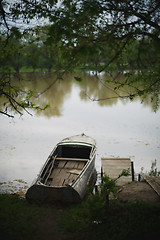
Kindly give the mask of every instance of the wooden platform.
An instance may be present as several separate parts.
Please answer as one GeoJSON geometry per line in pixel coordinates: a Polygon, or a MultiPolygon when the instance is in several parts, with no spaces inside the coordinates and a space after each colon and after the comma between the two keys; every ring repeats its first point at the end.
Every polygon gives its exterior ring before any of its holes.
{"type": "Polygon", "coordinates": [[[87,161],[87,159],[73,159],[57,158],[53,170],[50,175],[47,181],[47,185],[52,186],[63,186],[67,185],[71,183],[75,180],[82,170],[87,161]]]}
{"type": "Polygon", "coordinates": [[[150,176],[140,173],[142,174],[140,174],[147,183],[153,188],[156,193],[160,196],[160,177],[158,176],[150,176]]]}
{"type": "Polygon", "coordinates": [[[133,162],[131,162],[130,158],[101,158],[102,168],[102,174],[105,174],[109,176],[110,178],[115,179],[119,176],[119,175],[124,169],[127,170],[129,169],[130,173],[130,175],[126,177],[120,177],[117,181],[117,185],[121,185],[120,186],[128,183],[132,181],[134,181],[134,175],[133,162]]]}

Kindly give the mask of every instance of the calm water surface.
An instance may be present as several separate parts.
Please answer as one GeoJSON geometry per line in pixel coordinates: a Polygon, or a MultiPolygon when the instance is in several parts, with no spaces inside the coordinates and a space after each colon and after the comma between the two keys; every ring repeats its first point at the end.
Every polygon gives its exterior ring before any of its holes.
{"type": "MultiPolygon", "coordinates": [[[[49,85],[53,85],[49,89],[37,98],[33,99],[36,104],[41,105],[49,103],[51,107],[45,111],[36,113],[31,116],[25,113],[22,117],[17,116],[13,119],[0,115],[0,182],[17,181],[18,184],[21,179],[30,185],[42,166],[52,149],[59,141],[68,136],[84,133],[94,138],[97,143],[97,152],[96,165],[97,171],[100,171],[102,157],[130,157],[134,162],[135,172],[138,174],[143,166],[144,172],[150,170],[152,162],[156,159],[158,169],[160,169],[160,109],[155,114],[148,99],[141,105],[141,99],[136,99],[132,103],[128,100],[118,100],[112,90],[113,86],[108,84],[104,86],[101,80],[106,79],[106,75],[99,76],[100,81],[94,76],[84,73],[82,82],[78,82],[74,80],[74,74],[64,76],[63,80],[58,80],[54,85],[55,76],[26,74],[18,84],[23,88],[28,89],[34,89],[39,93],[43,92],[49,85]],[[112,99],[105,101],[91,101],[88,96],[95,99],[108,97],[112,99]]],[[[118,93],[126,95],[129,89],[123,89],[123,92],[118,93]]]]}

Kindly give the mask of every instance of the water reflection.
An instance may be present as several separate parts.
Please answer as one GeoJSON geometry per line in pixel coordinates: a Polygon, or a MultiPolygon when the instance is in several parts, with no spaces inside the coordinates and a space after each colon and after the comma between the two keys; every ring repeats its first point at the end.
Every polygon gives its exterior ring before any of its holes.
{"type": "MultiPolygon", "coordinates": [[[[132,90],[128,88],[119,89],[116,94],[113,90],[115,86],[113,83],[107,83],[106,81],[110,76],[104,73],[99,76],[87,73],[64,74],[62,79],[57,79],[56,74],[39,74],[23,74],[21,80],[13,83],[18,85],[22,89],[28,90],[32,89],[37,91],[32,101],[38,105],[50,104],[52,106],[44,111],[35,112],[32,117],[26,113],[20,120],[17,114],[14,119],[5,118],[7,117],[0,115],[0,182],[0,188],[2,188],[2,183],[9,180],[16,184],[15,179],[22,179],[30,185],[34,178],[41,168],[52,149],[59,141],[65,137],[83,133],[94,138],[97,143],[97,148],[96,167],[98,172],[101,168],[101,157],[128,157],[134,161],[136,173],[140,172],[142,166],[146,170],[150,170],[151,162],[156,159],[158,169],[160,169],[160,143],[159,139],[160,131],[160,110],[156,114],[152,112],[152,106],[147,97],[144,103],[140,105],[141,99],[137,97],[131,104],[128,99],[118,99],[117,95],[125,95],[132,90]],[[95,99],[109,98],[105,101],[91,101],[90,98],[95,99]],[[82,81],[78,82],[73,78],[76,77],[81,77],[82,81]],[[49,85],[51,87],[45,92],[49,85]]],[[[123,75],[119,75],[120,82],[123,75]]],[[[3,106],[3,100],[0,104],[3,106]]]]}
{"type": "Polygon", "coordinates": [[[50,106],[47,110],[43,111],[37,111],[36,115],[39,116],[39,115],[43,115],[47,117],[57,116],[57,117],[61,116],[63,109],[64,102],[70,95],[72,87],[72,81],[70,77],[66,75],[65,79],[57,80],[57,75],[55,74],[41,74],[38,73],[34,74],[23,74],[23,79],[20,83],[21,87],[25,88],[27,90],[31,89],[36,91],[35,97],[31,100],[37,105],[42,107],[46,104],[49,104],[50,106]],[[50,87],[48,89],[48,86],[52,86],[50,87]]]}
{"type": "MultiPolygon", "coordinates": [[[[57,79],[57,75],[54,73],[46,74],[40,73],[26,73],[21,75],[21,80],[15,83],[22,89],[28,90],[31,89],[36,91],[36,95],[32,100],[37,106],[43,106],[48,103],[50,106],[47,110],[43,111],[37,111],[36,115],[49,117],[55,116],[59,117],[63,112],[63,107],[65,102],[70,98],[72,90],[75,85],[79,88],[79,96],[82,101],[97,101],[98,106],[112,106],[117,104],[119,100],[124,104],[131,100],[125,97],[132,93],[133,93],[134,89],[126,86],[122,88],[115,91],[115,84],[112,82],[108,83],[107,80],[111,80],[111,76],[106,73],[104,73],[98,76],[88,73],[82,73],[64,74],[62,79],[57,79]],[[83,80],[79,82],[75,80],[75,76],[79,77],[83,80]],[[119,97],[123,96],[124,98],[119,97]]],[[[151,107],[152,112],[154,103],[150,103],[149,96],[144,99],[143,105],[151,107]]],[[[118,81],[124,80],[124,75],[118,75],[118,81]]],[[[142,101],[141,97],[136,97],[133,101],[142,101]]],[[[3,106],[3,100],[0,105],[3,106]]]]}

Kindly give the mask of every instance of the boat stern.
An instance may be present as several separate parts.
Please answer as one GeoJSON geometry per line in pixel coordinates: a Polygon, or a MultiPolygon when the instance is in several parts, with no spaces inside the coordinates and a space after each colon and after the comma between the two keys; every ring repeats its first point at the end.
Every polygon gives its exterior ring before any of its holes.
{"type": "Polygon", "coordinates": [[[28,190],[26,194],[26,199],[31,202],[39,202],[43,203],[43,202],[47,203],[58,202],[65,202],[72,203],[79,202],[82,200],[80,196],[73,188],[69,186],[61,187],[50,187],[43,185],[32,185],[28,190]]]}

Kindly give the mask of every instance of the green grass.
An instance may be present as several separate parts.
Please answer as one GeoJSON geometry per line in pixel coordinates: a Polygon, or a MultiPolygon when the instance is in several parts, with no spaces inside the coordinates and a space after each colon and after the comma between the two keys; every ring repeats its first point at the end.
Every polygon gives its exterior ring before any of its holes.
{"type": "Polygon", "coordinates": [[[13,195],[5,194],[1,194],[0,197],[0,235],[3,236],[3,239],[10,240],[10,239],[15,240],[24,239],[29,239],[34,236],[33,235],[34,230],[35,232],[36,226],[34,217],[38,210],[36,206],[30,205],[25,201],[24,200],[20,200],[17,196],[13,195]]]}
{"type": "Polygon", "coordinates": [[[64,206],[55,204],[51,205],[45,205],[31,204],[26,201],[21,199],[14,195],[4,194],[0,194],[0,235],[2,240],[36,240],[43,239],[47,240],[51,239],[58,240],[62,239],[67,240],[77,239],[78,240],[116,240],[155,239],[160,233],[160,205],[150,205],[144,202],[128,203],[121,203],[117,200],[111,201],[108,210],[104,209],[103,203],[99,201],[99,197],[93,199],[95,200],[88,199],[77,205],[64,206]]]}
{"type": "MultiPolygon", "coordinates": [[[[97,71],[98,69],[94,66],[76,66],[78,67],[74,67],[74,68],[69,70],[69,69],[66,71],[73,73],[71,72],[75,72],[92,71],[97,71]]],[[[31,67],[27,67],[23,66],[25,67],[21,67],[19,71],[21,73],[34,73],[32,72],[36,73],[43,72],[48,72],[48,69],[44,67],[42,71],[41,68],[36,68],[35,70],[31,67]]],[[[61,71],[65,71],[65,68],[59,69],[53,67],[51,70],[51,72],[61,71]]],[[[13,67],[9,67],[4,71],[10,70],[10,72],[14,73],[16,72],[14,68],[13,67]]],[[[115,70],[116,72],[117,68],[107,67],[109,68],[104,69],[104,71],[108,71],[112,70],[111,71],[115,70]]],[[[4,70],[4,69],[0,67],[0,72],[3,72],[4,70]]]]}
{"type": "MultiPolygon", "coordinates": [[[[123,204],[116,200],[117,201],[111,201],[108,211],[106,211],[105,216],[103,213],[93,220],[93,215],[88,214],[88,208],[86,204],[81,205],[66,211],[62,219],[62,224],[65,230],[74,233],[76,239],[83,239],[88,240],[90,239],[95,240],[99,239],[103,240],[121,240],[150,239],[154,239],[160,232],[160,206],[155,206],[142,202],[131,203],[127,203],[123,204]]],[[[99,214],[101,209],[98,209],[99,214]]]]}

